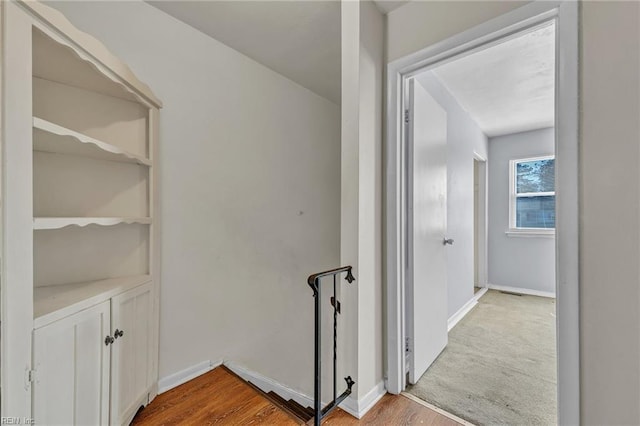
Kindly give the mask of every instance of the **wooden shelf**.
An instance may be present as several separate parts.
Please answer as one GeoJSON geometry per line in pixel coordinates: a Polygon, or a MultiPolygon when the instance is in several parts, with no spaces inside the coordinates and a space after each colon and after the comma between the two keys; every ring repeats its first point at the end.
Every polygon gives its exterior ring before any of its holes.
{"type": "Polygon", "coordinates": [[[37,117],[33,117],[33,126],[34,130],[33,141],[33,149],[37,151],[81,156],[103,160],[138,164],[146,166],[151,166],[151,161],[141,156],[127,152],[111,144],[107,143],[58,125],[37,117]]]}
{"type": "Polygon", "coordinates": [[[38,328],[109,299],[116,295],[151,281],[151,275],[140,275],[107,279],[88,282],[38,287],[34,287],[34,328],[38,328]]]}
{"type": "Polygon", "coordinates": [[[148,217],[36,217],[33,221],[33,230],[45,230],[60,229],[69,226],[75,226],[82,227],[90,225],[112,226],[122,224],[151,224],[152,220],[148,217]]]}

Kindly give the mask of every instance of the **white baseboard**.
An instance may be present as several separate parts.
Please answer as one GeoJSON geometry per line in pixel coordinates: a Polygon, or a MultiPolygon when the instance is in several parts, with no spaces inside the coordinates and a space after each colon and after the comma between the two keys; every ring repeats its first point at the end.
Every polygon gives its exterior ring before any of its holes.
{"type": "Polygon", "coordinates": [[[211,370],[222,364],[222,361],[214,362],[207,360],[165,377],[159,380],[158,385],[158,394],[163,393],[211,370]]]}
{"type": "MultiPolygon", "coordinates": [[[[313,398],[299,391],[290,388],[272,379],[250,370],[232,361],[217,362],[205,361],[160,379],[158,384],[159,390],[159,394],[165,392],[213,369],[223,364],[243,379],[250,382],[265,392],[273,391],[286,400],[291,399],[305,407],[313,407],[314,403],[313,398]]],[[[358,401],[351,397],[346,398],[339,407],[356,418],[360,419],[386,394],[386,389],[383,381],[382,381],[361,398],[358,401]]],[[[327,402],[321,403],[324,407],[327,402]]]]}
{"type": "Polygon", "coordinates": [[[530,295],[551,298],[556,298],[555,292],[549,292],[530,289],[521,288],[517,287],[503,286],[488,284],[488,288],[496,290],[522,294],[526,295],[530,295]]]}
{"type": "MultiPolygon", "coordinates": [[[[313,407],[314,403],[313,398],[299,391],[290,388],[272,379],[250,370],[232,361],[225,361],[224,365],[243,379],[250,382],[265,392],[272,391],[287,400],[292,399],[298,403],[305,407],[313,407]]],[[[351,397],[346,398],[340,405],[340,408],[359,419],[363,417],[386,393],[386,389],[383,380],[365,395],[357,401],[351,397]]],[[[323,401],[321,405],[325,406],[328,402],[323,401]]]]}
{"type": "Polygon", "coordinates": [[[472,298],[455,313],[448,319],[448,331],[451,331],[459,321],[463,319],[477,304],[479,299],[489,290],[486,286],[475,293],[472,298]]]}
{"type": "Polygon", "coordinates": [[[314,403],[313,398],[306,395],[299,391],[290,388],[272,379],[250,370],[232,361],[225,361],[224,365],[243,379],[250,382],[263,391],[267,393],[273,391],[286,400],[292,399],[304,407],[313,407],[314,403]]]}
{"type": "Polygon", "coordinates": [[[381,381],[362,397],[358,400],[352,397],[348,397],[340,404],[340,408],[355,417],[360,419],[384,396],[387,392],[385,386],[384,381],[381,381]]]}

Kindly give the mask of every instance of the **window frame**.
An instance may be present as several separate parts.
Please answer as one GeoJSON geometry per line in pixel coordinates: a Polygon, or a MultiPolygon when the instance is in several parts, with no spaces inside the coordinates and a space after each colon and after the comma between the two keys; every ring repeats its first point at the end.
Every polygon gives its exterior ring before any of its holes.
{"type": "Polygon", "coordinates": [[[535,192],[516,194],[516,187],[517,171],[516,173],[517,164],[521,163],[553,159],[555,168],[555,155],[545,155],[540,156],[513,159],[509,161],[509,227],[506,233],[509,236],[521,236],[525,237],[534,236],[544,236],[555,237],[555,228],[528,228],[516,226],[516,208],[517,198],[523,197],[540,196],[556,196],[555,183],[554,184],[554,191],[548,192],[535,192]]]}

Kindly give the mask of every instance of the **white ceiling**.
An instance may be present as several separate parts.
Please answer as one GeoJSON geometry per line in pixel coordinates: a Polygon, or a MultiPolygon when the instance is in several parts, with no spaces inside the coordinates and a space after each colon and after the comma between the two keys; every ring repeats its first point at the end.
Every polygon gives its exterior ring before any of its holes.
{"type": "Polygon", "coordinates": [[[333,102],[339,104],[341,97],[341,21],[340,1],[174,1],[147,1],[152,5],[238,51],[333,102]]]}
{"type": "Polygon", "coordinates": [[[549,25],[526,34],[438,67],[434,70],[435,74],[476,122],[484,133],[490,137],[554,126],[554,66],[555,50],[554,25],[549,25]]]}
{"type": "MultiPolygon", "coordinates": [[[[337,104],[341,102],[341,8],[339,0],[287,0],[283,1],[267,0],[147,0],[148,3],[305,87],[337,104]]],[[[406,4],[409,0],[373,0],[379,10],[385,14],[406,4]]]]}

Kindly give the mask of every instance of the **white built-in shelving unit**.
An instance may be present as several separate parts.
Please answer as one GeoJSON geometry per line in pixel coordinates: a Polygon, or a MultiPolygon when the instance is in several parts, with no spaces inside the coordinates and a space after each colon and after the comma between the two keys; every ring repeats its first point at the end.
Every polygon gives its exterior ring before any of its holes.
{"type": "Polygon", "coordinates": [[[140,275],[138,276],[129,276],[86,282],[38,287],[34,289],[34,295],[38,302],[34,307],[35,321],[35,328],[41,327],[97,304],[114,296],[151,281],[151,275],[140,275]]]}
{"type": "Polygon", "coordinates": [[[60,229],[69,226],[78,226],[82,227],[90,225],[95,225],[110,226],[124,224],[151,224],[151,218],[147,217],[34,217],[34,230],[60,229]]]}
{"type": "Polygon", "coordinates": [[[38,424],[127,424],[141,405],[146,405],[157,394],[159,285],[158,166],[157,160],[158,114],[161,103],[147,86],[135,77],[128,66],[111,54],[99,41],[73,27],[62,14],[38,2],[15,0],[2,2],[2,75],[3,203],[2,316],[0,371],[2,416],[33,418],[38,424]]]}
{"type": "Polygon", "coordinates": [[[151,161],[147,158],[126,151],[115,145],[104,142],[75,131],[37,117],[33,117],[33,124],[34,132],[33,143],[34,151],[82,156],[103,160],[120,162],[135,163],[147,166],[151,166],[151,161]]]}

